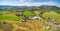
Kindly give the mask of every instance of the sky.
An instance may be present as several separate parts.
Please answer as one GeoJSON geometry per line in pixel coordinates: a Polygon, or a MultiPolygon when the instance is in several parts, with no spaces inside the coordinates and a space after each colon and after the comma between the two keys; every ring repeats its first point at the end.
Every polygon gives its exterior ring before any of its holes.
{"type": "Polygon", "coordinates": [[[0,0],[0,5],[7,5],[18,6],[36,6],[47,5],[55,6],[59,6],[60,8],[60,0],[0,0]]]}

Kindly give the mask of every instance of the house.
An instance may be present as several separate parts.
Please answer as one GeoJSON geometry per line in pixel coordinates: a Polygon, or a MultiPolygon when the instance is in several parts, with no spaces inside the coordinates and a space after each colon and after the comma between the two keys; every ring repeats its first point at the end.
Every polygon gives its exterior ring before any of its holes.
{"type": "Polygon", "coordinates": [[[34,20],[38,20],[42,19],[38,16],[33,16],[35,17],[29,17],[29,19],[34,20]]]}
{"type": "Polygon", "coordinates": [[[22,22],[26,22],[26,19],[23,19],[22,22]]]}
{"type": "Polygon", "coordinates": [[[22,22],[26,22],[26,18],[24,16],[22,19],[22,22]]]}

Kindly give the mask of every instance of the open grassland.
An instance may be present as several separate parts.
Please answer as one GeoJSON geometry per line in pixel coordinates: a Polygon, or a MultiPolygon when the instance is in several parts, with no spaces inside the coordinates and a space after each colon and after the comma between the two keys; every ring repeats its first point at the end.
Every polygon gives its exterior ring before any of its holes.
{"type": "Polygon", "coordinates": [[[45,11],[41,12],[40,10],[32,11],[25,10],[22,12],[18,11],[18,12],[11,10],[13,11],[0,11],[0,31],[60,31],[60,14],[54,11],[45,11]],[[29,19],[29,17],[35,18],[34,17],[37,19],[29,19]],[[39,16],[37,17],[41,19],[38,19],[34,16],[39,16]],[[24,18],[26,20],[27,21],[23,22],[24,18]],[[22,13],[24,14],[21,14],[22,13]]]}
{"type": "Polygon", "coordinates": [[[7,13],[10,11],[0,11],[0,20],[7,20],[18,21],[22,20],[22,16],[19,16],[19,17],[12,13],[7,13]]]}
{"type": "Polygon", "coordinates": [[[0,21],[1,26],[0,24],[0,30],[3,31],[44,31],[42,27],[42,23],[39,21],[30,21],[24,22],[16,21],[18,22],[14,21],[5,21],[5,25],[3,21],[0,21]]]}

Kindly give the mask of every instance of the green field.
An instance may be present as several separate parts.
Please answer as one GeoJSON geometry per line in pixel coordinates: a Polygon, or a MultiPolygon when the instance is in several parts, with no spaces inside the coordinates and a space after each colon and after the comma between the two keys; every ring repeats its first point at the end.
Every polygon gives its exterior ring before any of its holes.
{"type": "Polygon", "coordinates": [[[59,29],[60,29],[60,26],[59,25],[60,25],[60,14],[59,11],[56,12],[57,11],[51,10],[51,11],[48,11],[48,10],[40,10],[40,9],[34,9],[34,11],[31,11],[26,9],[22,11],[15,11],[15,10],[12,10],[10,11],[8,10],[8,11],[5,10],[5,11],[0,11],[0,29],[1,31],[60,31],[59,29]],[[35,16],[38,16],[40,19],[38,19],[36,18],[36,19],[29,19],[29,17],[34,18],[35,16]],[[22,22],[23,21],[23,18],[27,20],[25,22],[22,22]],[[9,30],[8,30],[9,27],[9,30]],[[47,27],[49,27],[47,28],[47,27]],[[59,27],[59,28],[58,27],[59,27]],[[55,29],[54,28],[55,28],[55,29]]]}

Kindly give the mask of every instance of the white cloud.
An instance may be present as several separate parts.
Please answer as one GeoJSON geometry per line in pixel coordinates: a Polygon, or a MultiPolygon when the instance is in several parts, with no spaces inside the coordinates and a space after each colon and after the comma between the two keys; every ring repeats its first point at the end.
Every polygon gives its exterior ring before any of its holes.
{"type": "Polygon", "coordinates": [[[35,3],[31,3],[27,1],[27,2],[20,3],[19,6],[36,6],[47,5],[52,5],[53,6],[57,4],[51,1],[49,2],[43,2],[35,3]]]}
{"type": "MultiPolygon", "coordinates": [[[[20,3],[16,4],[13,4],[7,3],[3,5],[7,5],[18,6],[36,6],[47,5],[56,6],[60,6],[58,5],[54,2],[53,1],[47,2],[38,2],[40,3],[34,2],[36,3],[30,2],[33,0],[19,0],[20,3]]],[[[1,4],[2,4],[2,3],[1,2],[1,4]]]]}
{"type": "Polygon", "coordinates": [[[29,2],[32,0],[18,0],[21,2],[19,3],[29,2]]]}
{"type": "Polygon", "coordinates": [[[24,2],[26,0],[19,0],[20,2],[24,2]]]}
{"type": "Polygon", "coordinates": [[[53,2],[54,1],[46,2],[40,2],[38,3],[34,2],[36,3],[30,2],[33,0],[19,0],[20,2],[21,3],[17,5],[20,6],[36,6],[47,5],[52,5],[53,6],[57,4],[53,2]]]}

